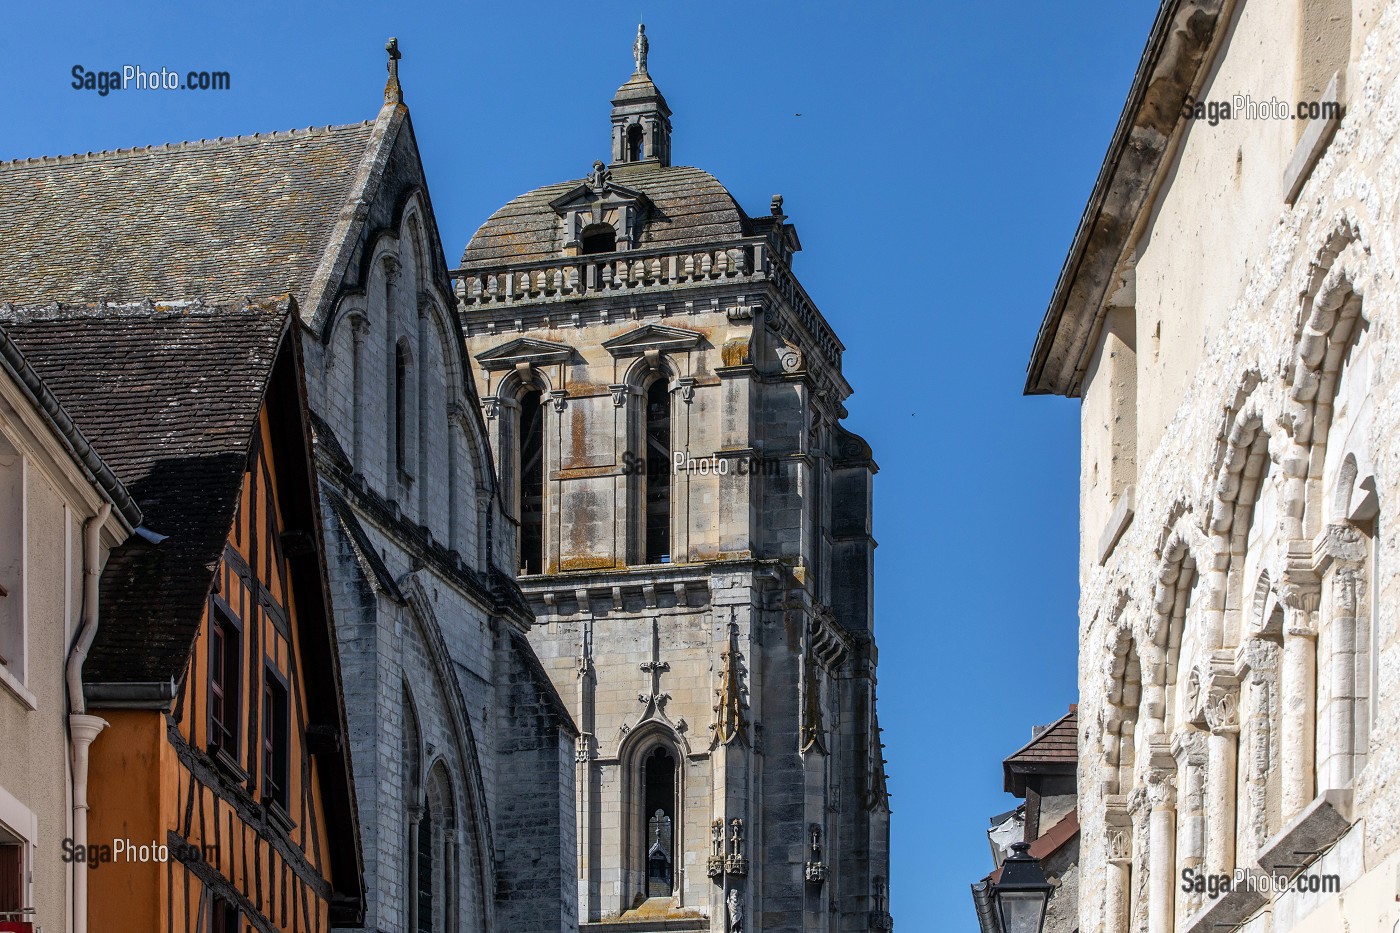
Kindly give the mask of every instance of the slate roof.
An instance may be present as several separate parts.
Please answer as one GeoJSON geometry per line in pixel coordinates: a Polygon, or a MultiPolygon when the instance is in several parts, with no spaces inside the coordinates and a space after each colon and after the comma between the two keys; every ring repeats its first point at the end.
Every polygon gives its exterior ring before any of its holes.
{"type": "Polygon", "coordinates": [[[367,123],[0,163],[0,301],[24,303],[200,299],[238,302],[250,297],[290,293],[304,299],[348,198],[375,126],[367,123]]]}
{"type": "Polygon", "coordinates": [[[291,301],[265,300],[238,305],[207,305],[203,303],[53,306],[34,309],[0,308],[0,324],[134,497],[148,529],[168,538],[156,545],[136,535],[112,553],[102,575],[99,630],[83,672],[87,683],[170,683],[183,668],[202,617],[204,603],[234,517],[249,450],[271,371],[288,326],[291,301]]]}
{"type": "MultiPolygon", "coordinates": [[[[694,167],[647,167],[635,170],[614,170],[613,181],[647,196],[653,206],[639,242],[638,249],[700,245],[749,235],[749,220],[732,195],[711,174],[694,167]]],[[[462,255],[462,266],[496,266],[562,257],[562,225],[550,202],[585,183],[583,178],[535,189],[516,198],[494,213],[474,234],[462,255]]]]}

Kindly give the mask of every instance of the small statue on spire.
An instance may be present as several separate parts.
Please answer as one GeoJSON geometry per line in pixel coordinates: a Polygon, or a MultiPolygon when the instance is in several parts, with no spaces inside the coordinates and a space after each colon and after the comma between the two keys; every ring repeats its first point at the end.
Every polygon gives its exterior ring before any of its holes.
{"type": "Polygon", "coordinates": [[[387,67],[388,75],[385,90],[385,103],[401,104],[403,99],[398,73],[398,62],[402,56],[399,50],[396,37],[391,37],[385,45],[385,50],[388,55],[387,67]]]}
{"type": "Polygon", "coordinates": [[[648,75],[647,59],[649,43],[645,33],[645,24],[639,24],[636,39],[633,46],[633,53],[636,66],[635,74],[648,75]]]}

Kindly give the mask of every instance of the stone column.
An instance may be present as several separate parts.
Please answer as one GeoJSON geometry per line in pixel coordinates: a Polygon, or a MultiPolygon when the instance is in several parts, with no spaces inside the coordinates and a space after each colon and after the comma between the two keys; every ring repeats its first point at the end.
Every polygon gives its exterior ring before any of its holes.
{"type": "Polygon", "coordinates": [[[1174,927],[1175,874],[1176,792],[1174,771],[1163,768],[1155,768],[1148,772],[1146,790],[1150,811],[1148,819],[1148,888],[1147,893],[1148,933],[1173,933],[1174,927]]]}
{"type": "MultiPolygon", "coordinates": [[[[1195,728],[1188,728],[1177,733],[1173,741],[1173,752],[1176,758],[1178,787],[1182,789],[1178,829],[1177,863],[1172,873],[1173,878],[1179,878],[1182,871],[1200,872],[1205,868],[1207,832],[1205,802],[1206,760],[1207,756],[1205,734],[1195,728]]],[[[1182,914],[1189,915],[1199,906],[1193,895],[1185,892],[1182,896],[1182,914]]]]}
{"type": "Polygon", "coordinates": [[[1280,588],[1285,609],[1283,654],[1280,681],[1282,704],[1281,747],[1281,785],[1282,819],[1286,823],[1314,798],[1316,692],[1316,613],[1319,601],[1319,591],[1314,579],[1301,582],[1286,580],[1280,588]]]}
{"type": "Polygon", "coordinates": [[[1208,874],[1223,874],[1232,872],[1235,866],[1237,765],[1239,723],[1237,693],[1233,690],[1221,690],[1211,696],[1205,710],[1209,733],[1207,744],[1208,763],[1207,768],[1206,809],[1210,817],[1206,842],[1205,863],[1208,874]]]}
{"type": "Polygon", "coordinates": [[[1331,617],[1328,621],[1329,650],[1327,660],[1328,692],[1325,711],[1326,737],[1319,773],[1325,789],[1341,789],[1351,786],[1355,762],[1357,670],[1356,616],[1361,575],[1361,568],[1348,564],[1338,564],[1333,574],[1331,590],[1331,617]]]}
{"type": "Polygon", "coordinates": [[[1112,802],[1109,806],[1108,839],[1106,864],[1103,933],[1127,933],[1130,902],[1132,850],[1132,831],[1125,813],[1120,812],[1116,821],[1112,802]]]}

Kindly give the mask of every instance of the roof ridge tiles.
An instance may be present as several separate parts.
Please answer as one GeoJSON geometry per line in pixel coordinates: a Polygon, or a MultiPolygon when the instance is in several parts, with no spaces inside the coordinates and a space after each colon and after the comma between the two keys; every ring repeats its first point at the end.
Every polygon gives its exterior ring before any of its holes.
{"type": "Polygon", "coordinates": [[[336,131],[371,127],[376,121],[371,119],[347,124],[330,124],[320,127],[313,126],[268,132],[258,132],[227,137],[207,138],[141,146],[125,147],[60,155],[42,155],[0,161],[0,169],[45,165],[61,165],[154,152],[201,149],[250,143],[262,143],[270,140],[296,138],[330,133],[336,131]]]}

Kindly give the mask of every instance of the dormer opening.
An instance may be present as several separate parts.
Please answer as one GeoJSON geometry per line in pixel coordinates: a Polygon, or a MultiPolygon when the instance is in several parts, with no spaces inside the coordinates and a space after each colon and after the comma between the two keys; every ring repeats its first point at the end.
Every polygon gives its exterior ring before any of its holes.
{"type": "Polygon", "coordinates": [[[639,124],[633,124],[627,130],[627,162],[641,162],[644,157],[644,130],[639,124]]]}
{"type": "Polygon", "coordinates": [[[610,224],[591,224],[582,231],[580,241],[581,245],[580,252],[584,255],[589,255],[614,252],[616,248],[616,230],[610,224]]]}

